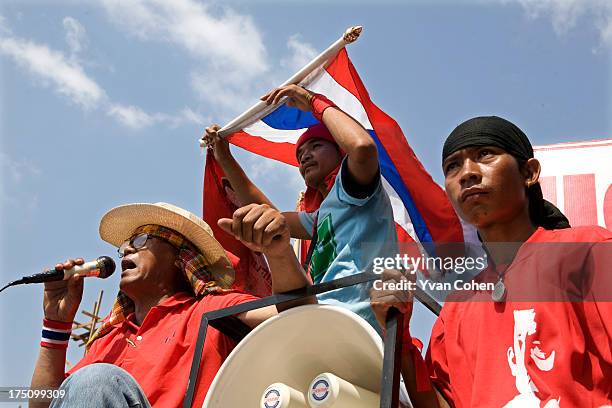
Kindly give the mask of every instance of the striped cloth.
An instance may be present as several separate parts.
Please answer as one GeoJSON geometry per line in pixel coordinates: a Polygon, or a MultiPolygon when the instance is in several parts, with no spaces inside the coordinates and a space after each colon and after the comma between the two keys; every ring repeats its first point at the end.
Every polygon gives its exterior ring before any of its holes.
{"type": "Polygon", "coordinates": [[[66,349],[71,335],[72,323],[61,322],[45,319],[44,318],[43,323],[41,346],[49,348],[62,349],[66,349]]]}
{"type": "MultiPolygon", "coordinates": [[[[397,228],[399,242],[427,244],[435,242],[464,242],[463,228],[444,191],[434,181],[424,168],[412,150],[398,124],[372,102],[366,89],[343,47],[328,66],[323,66],[313,72],[300,84],[311,91],[324,95],[364,127],[370,134],[377,145],[383,186],[390,199],[397,228]]],[[[311,112],[304,112],[284,104],[262,118],[253,117],[250,125],[230,136],[229,142],[258,155],[296,166],[295,145],[300,136],[310,127],[319,123],[311,112]]]]}

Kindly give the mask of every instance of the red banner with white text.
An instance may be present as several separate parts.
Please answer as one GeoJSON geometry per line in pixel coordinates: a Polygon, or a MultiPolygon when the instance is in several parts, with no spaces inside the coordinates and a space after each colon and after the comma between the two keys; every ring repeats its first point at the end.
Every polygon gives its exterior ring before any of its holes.
{"type": "Polygon", "coordinates": [[[542,172],[540,176],[540,181],[545,198],[557,206],[568,218],[572,226],[591,225],[599,225],[608,229],[612,230],[612,139],[605,139],[596,141],[564,143],[534,147],[535,155],[542,165],[542,172]]]}

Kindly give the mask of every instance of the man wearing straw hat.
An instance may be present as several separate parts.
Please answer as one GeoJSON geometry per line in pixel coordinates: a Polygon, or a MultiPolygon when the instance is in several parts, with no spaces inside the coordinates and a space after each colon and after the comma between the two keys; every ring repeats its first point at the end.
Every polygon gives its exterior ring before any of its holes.
{"type": "MultiPolygon", "coordinates": [[[[234,279],[231,258],[214,238],[211,229],[202,219],[187,211],[166,203],[151,204],[129,204],[114,208],[104,215],[100,223],[100,237],[116,247],[122,260],[120,291],[110,314],[89,341],[87,355],[65,375],[64,368],[70,330],[83,293],[83,280],[75,275],[68,281],[45,283],[43,335],[40,351],[32,379],[32,388],[47,389],[61,386],[65,396],[52,402],[52,407],[79,406],[131,407],[140,406],[178,407],[182,405],[201,316],[207,312],[253,300],[253,296],[228,290],[234,279]]],[[[240,238],[248,247],[265,253],[270,266],[274,292],[283,292],[306,286],[309,282],[291,249],[288,227],[283,216],[274,209],[251,205],[238,210],[233,220],[223,219],[219,221],[220,227],[228,231],[233,224],[242,226],[240,238]],[[243,215],[255,219],[257,224],[241,224],[243,215]]],[[[216,329],[209,327],[204,348],[204,355],[193,406],[201,406],[212,380],[234,344],[216,329]]],[[[267,307],[236,315],[246,325],[254,327],[277,312],[276,308],[267,307]]],[[[81,258],[56,265],[56,269],[67,269],[84,262],[81,258]]],[[[47,402],[31,401],[31,407],[47,406],[47,402]]]]}

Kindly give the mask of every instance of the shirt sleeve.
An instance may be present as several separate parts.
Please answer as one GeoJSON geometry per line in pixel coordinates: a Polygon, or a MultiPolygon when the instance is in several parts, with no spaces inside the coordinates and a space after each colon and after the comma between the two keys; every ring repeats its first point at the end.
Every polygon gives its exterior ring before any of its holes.
{"type": "Polygon", "coordinates": [[[314,229],[314,221],[317,212],[313,212],[311,213],[304,211],[302,211],[297,214],[301,223],[304,228],[308,233],[311,237],[314,229]]]}
{"type": "Polygon", "coordinates": [[[226,292],[228,293],[218,294],[212,295],[208,301],[207,307],[208,311],[211,311],[233,306],[250,301],[260,299],[257,297],[252,295],[239,292],[226,292]]]}
{"type": "Polygon", "coordinates": [[[377,174],[377,175],[371,184],[367,186],[362,186],[356,182],[349,172],[347,159],[345,158],[342,163],[339,176],[336,178],[336,182],[334,183],[338,185],[338,190],[337,192],[339,201],[346,204],[358,206],[362,206],[369,202],[374,196],[382,192],[382,186],[380,174],[380,169],[377,174]]]}
{"type": "Polygon", "coordinates": [[[436,388],[452,406],[453,396],[450,384],[448,365],[446,353],[445,342],[444,323],[442,318],[438,317],[433,326],[428,350],[426,354],[426,361],[432,382],[436,388]]]}
{"type": "Polygon", "coordinates": [[[377,173],[372,182],[367,185],[363,185],[357,182],[348,169],[348,160],[344,158],[341,168],[341,176],[342,184],[346,193],[350,196],[355,198],[362,199],[366,198],[374,194],[380,182],[380,167],[377,172],[377,173]]]}

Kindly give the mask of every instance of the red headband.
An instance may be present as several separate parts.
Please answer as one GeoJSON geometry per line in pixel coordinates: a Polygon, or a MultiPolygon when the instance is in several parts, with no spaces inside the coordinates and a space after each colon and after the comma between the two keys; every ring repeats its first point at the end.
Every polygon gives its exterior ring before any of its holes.
{"type": "Polygon", "coordinates": [[[310,127],[301,135],[296,143],[295,147],[296,157],[297,159],[297,154],[300,147],[302,145],[309,140],[314,139],[320,139],[328,141],[338,146],[335,140],[327,128],[322,124],[317,124],[310,127]]]}

